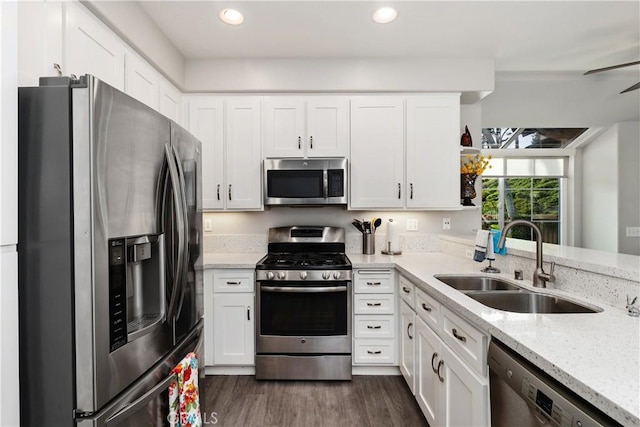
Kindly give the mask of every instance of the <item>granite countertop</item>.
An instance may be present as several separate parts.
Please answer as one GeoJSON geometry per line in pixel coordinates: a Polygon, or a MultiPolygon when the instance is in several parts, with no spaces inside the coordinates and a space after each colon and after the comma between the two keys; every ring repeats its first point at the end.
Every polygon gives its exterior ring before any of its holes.
{"type": "MultiPolygon", "coordinates": [[[[531,288],[531,280],[518,281],[517,285],[537,291],[563,297],[587,305],[602,308],[603,312],[587,314],[528,314],[504,312],[487,307],[434,278],[436,274],[481,274],[479,264],[471,260],[436,252],[405,253],[400,256],[348,254],[354,269],[372,267],[394,268],[453,311],[465,318],[482,330],[501,341],[564,385],[623,425],[640,426],[640,318],[629,317],[624,310],[606,305],[594,300],[562,291],[531,288]]],[[[252,268],[265,255],[260,253],[218,254],[205,254],[204,261],[205,268],[252,268]]],[[[509,275],[498,274],[502,279],[513,280],[509,275]]]]}
{"type": "MultiPolygon", "coordinates": [[[[525,314],[500,311],[485,306],[434,278],[434,274],[481,274],[479,264],[467,259],[439,253],[408,253],[398,256],[348,254],[354,269],[373,266],[396,267],[401,273],[453,311],[504,343],[547,373],[623,425],[640,425],[640,319],[627,316],[626,311],[562,291],[533,288],[530,281],[517,281],[518,285],[540,292],[561,296],[589,306],[596,306],[603,309],[601,313],[581,314],[525,314]]],[[[496,276],[512,281],[505,273],[496,276]]]]}

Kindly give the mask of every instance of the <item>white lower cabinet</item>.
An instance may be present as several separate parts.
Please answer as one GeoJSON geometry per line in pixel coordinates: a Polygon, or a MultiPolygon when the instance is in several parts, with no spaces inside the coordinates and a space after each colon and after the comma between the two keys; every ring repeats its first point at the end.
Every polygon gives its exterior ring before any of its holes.
{"type": "Polygon", "coordinates": [[[412,308],[403,302],[401,306],[402,343],[400,368],[430,426],[489,426],[489,381],[486,366],[487,336],[425,294],[421,289],[417,289],[415,306],[412,308]],[[437,323],[434,323],[433,313],[437,313],[437,323]],[[455,340],[450,342],[450,335],[455,340]],[[427,311],[424,306],[432,310],[427,311]]]}
{"type": "Polygon", "coordinates": [[[255,278],[253,270],[243,270],[222,269],[218,270],[205,270],[205,366],[253,366],[255,362],[255,305],[254,284],[255,278]]]}

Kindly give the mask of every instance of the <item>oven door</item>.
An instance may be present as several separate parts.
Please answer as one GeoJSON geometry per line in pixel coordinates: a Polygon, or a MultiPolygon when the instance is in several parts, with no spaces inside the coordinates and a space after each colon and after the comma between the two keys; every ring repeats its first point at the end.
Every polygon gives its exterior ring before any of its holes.
{"type": "Polygon", "coordinates": [[[257,292],[256,353],[261,354],[351,354],[351,318],[352,306],[350,281],[324,282],[276,282],[264,281],[258,283],[257,292]]]}

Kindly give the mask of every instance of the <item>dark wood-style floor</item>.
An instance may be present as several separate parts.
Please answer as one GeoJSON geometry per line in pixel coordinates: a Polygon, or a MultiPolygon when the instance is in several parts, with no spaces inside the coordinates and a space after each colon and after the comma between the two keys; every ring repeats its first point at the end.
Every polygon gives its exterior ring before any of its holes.
{"type": "Polygon", "coordinates": [[[352,381],[258,381],[252,376],[207,376],[204,382],[205,399],[202,404],[203,421],[220,426],[284,426],[304,427],[327,426],[333,427],[352,426],[362,427],[369,426],[427,426],[426,421],[402,376],[354,376],[352,381]]]}

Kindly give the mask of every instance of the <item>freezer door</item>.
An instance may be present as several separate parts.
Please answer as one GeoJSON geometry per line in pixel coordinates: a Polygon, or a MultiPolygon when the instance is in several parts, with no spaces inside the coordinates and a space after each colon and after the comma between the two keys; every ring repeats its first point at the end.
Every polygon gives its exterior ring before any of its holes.
{"type": "MultiPolygon", "coordinates": [[[[180,178],[180,185],[183,198],[185,224],[186,246],[184,255],[184,268],[180,277],[176,277],[173,284],[178,291],[179,298],[174,320],[175,332],[174,342],[178,342],[201,318],[203,314],[202,237],[202,222],[201,143],[196,138],[177,124],[171,120],[171,144],[173,149],[180,178]]],[[[168,228],[171,224],[166,225],[165,234],[172,235],[168,228]]]]}
{"type": "MultiPolygon", "coordinates": [[[[140,236],[158,236],[162,234],[162,228],[158,221],[159,191],[164,154],[163,147],[170,142],[169,120],[136,100],[91,76],[86,76],[86,80],[72,85],[73,226],[76,378],[76,411],[89,413],[97,411],[160,360],[173,348],[171,325],[165,321],[148,333],[129,336],[124,344],[120,340],[115,347],[110,336],[114,330],[112,323],[119,321],[111,310],[114,295],[110,280],[111,245],[119,241],[139,240],[140,236]]],[[[133,280],[132,274],[143,269],[132,269],[127,273],[126,282],[133,280]]],[[[147,245],[139,245],[142,251],[147,245]]],[[[150,263],[143,260],[141,265],[150,263]]]]}
{"type": "Polygon", "coordinates": [[[175,349],[157,364],[126,391],[111,402],[100,412],[89,418],[76,418],[76,425],[80,427],[153,427],[169,425],[168,387],[175,377],[170,371],[190,352],[195,352],[199,362],[199,385],[201,408],[205,400],[204,381],[203,350],[203,322],[199,322],[196,326],[175,349]]]}

